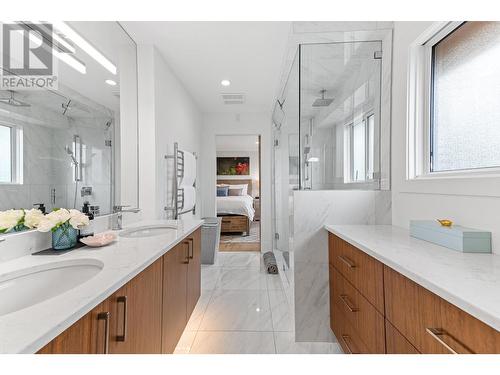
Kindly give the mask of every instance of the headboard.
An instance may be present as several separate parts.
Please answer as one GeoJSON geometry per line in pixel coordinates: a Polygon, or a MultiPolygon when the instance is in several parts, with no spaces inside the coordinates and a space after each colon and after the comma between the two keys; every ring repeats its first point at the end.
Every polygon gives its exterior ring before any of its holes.
{"type": "Polygon", "coordinates": [[[248,189],[247,191],[248,195],[252,196],[252,186],[253,180],[251,179],[217,179],[217,184],[236,185],[248,184],[248,189]]]}

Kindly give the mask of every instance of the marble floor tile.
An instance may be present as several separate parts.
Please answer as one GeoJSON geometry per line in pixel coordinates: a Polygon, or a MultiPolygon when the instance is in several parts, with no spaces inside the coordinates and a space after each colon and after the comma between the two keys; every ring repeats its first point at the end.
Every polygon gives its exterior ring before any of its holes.
{"type": "Polygon", "coordinates": [[[260,252],[223,252],[219,254],[219,261],[222,267],[227,268],[233,267],[244,268],[260,268],[261,264],[261,256],[260,252]]]}
{"type": "Polygon", "coordinates": [[[219,280],[215,289],[232,290],[267,290],[267,283],[266,274],[253,268],[223,268],[219,280]]]}
{"type": "Polygon", "coordinates": [[[207,266],[201,268],[201,285],[203,290],[213,290],[216,286],[220,276],[221,270],[221,268],[216,266],[207,266]]]}
{"type": "Polygon", "coordinates": [[[292,316],[288,301],[285,294],[283,290],[268,290],[269,295],[271,311],[273,326],[274,331],[282,331],[287,332],[294,330],[292,316]]]}
{"type": "Polygon", "coordinates": [[[275,349],[274,340],[272,332],[221,332],[199,331],[191,348],[190,354],[275,354],[275,349]]]}
{"type": "Polygon", "coordinates": [[[272,290],[282,290],[283,288],[283,283],[279,274],[275,275],[273,274],[268,274],[266,270],[261,271],[264,272],[266,276],[267,285],[267,289],[272,290]]]}
{"type": "Polygon", "coordinates": [[[185,331],[195,331],[199,329],[200,324],[209,302],[211,298],[212,294],[211,292],[203,291],[190,317],[186,326],[185,331]]]}
{"type": "Polygon", "coordinates": [[[230,331],[272,331],[272,321],[268,295],[267,291],[255,290],[220,290],[216,289],[213,293],[200,325],[199,330],[208,330],[215,331],[219,330],[230,331]]]}
{"type": "Polygon", "coordinates": [[[340,347],[337,343],[319,342],[295,342],[294,332],[275,332],[274,335],[277,353],[278,354],[341,354],[343,353],[340,347]]]}
{"type": "Polygon", "coordinates": [[[193,331],[185,330],[182,335],[174,351],[174,354],[189,354],[191,350],[194,341],[197,333],[197,331],[193,331]]]}

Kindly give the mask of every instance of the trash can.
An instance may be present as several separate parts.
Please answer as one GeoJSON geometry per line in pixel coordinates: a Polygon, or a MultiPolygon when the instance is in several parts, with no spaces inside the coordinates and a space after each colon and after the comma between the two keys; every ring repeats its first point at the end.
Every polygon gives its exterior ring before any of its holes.
{"type": "Polygon", "coordinates": [[[201,264],[214,264],[217,256],[220,238],[221,224],[221,218],[217,217],[205,217],[207,218],[202,218],[204,221],[201,228],[201,264]]]}

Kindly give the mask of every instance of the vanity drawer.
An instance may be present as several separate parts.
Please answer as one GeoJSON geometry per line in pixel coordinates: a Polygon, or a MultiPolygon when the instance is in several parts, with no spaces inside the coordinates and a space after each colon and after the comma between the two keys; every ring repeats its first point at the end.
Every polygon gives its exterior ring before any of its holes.
{"type": "Polygon", "coordinates": [[[371,257],[335,235],[329,233],[329,263],[339,271],[360,293],[370,301],[380,313],[384,313],[383,274],[383,265],[375,259],[371,257]]]}
{"type": "Polygon", "coordinates": [[[500,333],[472,316],[422,287],[385,265],[384,272],[386,311],[386,317],[403,336],[421,353],[500,353],[500,333]]]}
{"type": "Polygon", "coordinates": [[[333,304],[331,307],[331,327],[341,347],[346,354],[371,354],[367,346],[362,341],[358,332],[349,324],[348,320],[343,313],[338,304],[333,304]]]}
{"type": "Polygon", "coordinates": [[[343,317],[356,331],[358,335],[371,353],[385,353],[384,326],[384,317],[334,268],[330,264],[331,296],[332,298],[331,303],[336,304],[339,310],[343,312],[343,317]]]}
{"type": "Polygon", "coordinates": [[[387,320],[385,320],[386,346],[386,354],[420,354],[416,348],[387,320]]]}

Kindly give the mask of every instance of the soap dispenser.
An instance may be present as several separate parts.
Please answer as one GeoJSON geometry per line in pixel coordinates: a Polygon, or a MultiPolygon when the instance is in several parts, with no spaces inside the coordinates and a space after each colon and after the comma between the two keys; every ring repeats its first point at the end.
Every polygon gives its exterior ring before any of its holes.
{"type": "Polygon", "coordinates": [[[90,203],[87,201],[85,201],[82,208],[82,213],[86,215],[89,218],[90,222],[88,226],[81,229],[80,230],[80,238],[91,236],[93,236],[93,222],[94,216],[92,212],[90,210],[90,203]]]}

